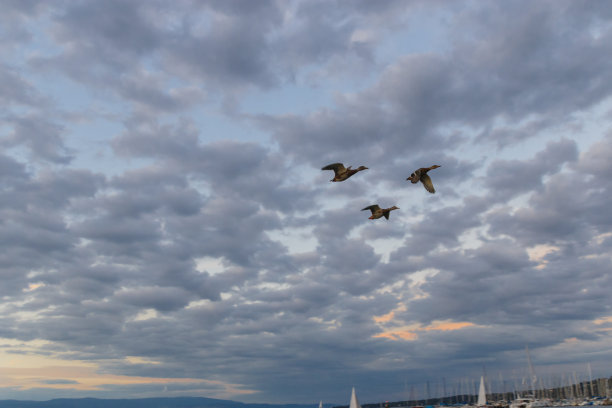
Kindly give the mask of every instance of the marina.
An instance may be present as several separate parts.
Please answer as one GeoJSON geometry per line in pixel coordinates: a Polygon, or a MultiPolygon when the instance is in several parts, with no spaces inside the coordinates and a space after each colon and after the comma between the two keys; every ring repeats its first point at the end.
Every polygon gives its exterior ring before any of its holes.
{"type": "Polygon", "coordinates": [[[486,393],[486,377],[481,376],[477,394],[466,394],[420,399],[413,399],[401,401],[388,401],[375,403],[359,404],[355,388],[352,389],[349,405],[337,406],[333,408],[387,408],[400,407],[423,408],[461,407],[519,408],[562,407],[597,406],[612,406],[612,378],[602,378],[550,388],[532,388],[521,391],[486,393]]]}

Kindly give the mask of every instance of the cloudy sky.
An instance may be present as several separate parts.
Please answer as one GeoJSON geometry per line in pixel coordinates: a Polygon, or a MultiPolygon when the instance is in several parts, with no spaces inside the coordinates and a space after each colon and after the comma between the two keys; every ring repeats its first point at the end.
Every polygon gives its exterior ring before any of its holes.
{"type": "Polygon", "coordinates": [[[431,395],[464,388],[486,371],[491,384],[514,388],[527,376],[527,345],[538,377],[558,382],[584,378],[611,375],[612,345],[612,4],[607,1],[413,1],[403,0],[67,1],[5,0],[0,5],[0,245],[0,398],[203,396],[253,402],[347,403],[354,385],[362,402],[407,399],[412,391],[423,396],[429,381],[431,395]],[[330,183],[332,172],[319,170],[333,161],[370,168],[341,183],[330,183]],[[442,166],[430,173],[437,190],[435,195],[405,180],[414,169],[435,164],[442,166]],[[389,219],[370,220],[362,208],[376,203],[383,207],[399,206],[389,219]]]}

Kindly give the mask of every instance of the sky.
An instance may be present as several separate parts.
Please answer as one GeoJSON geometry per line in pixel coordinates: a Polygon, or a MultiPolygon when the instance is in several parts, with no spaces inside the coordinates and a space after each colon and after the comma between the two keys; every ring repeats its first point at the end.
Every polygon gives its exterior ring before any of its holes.
{"type": "Polygon", "coordinates": [[[486,372],[490,388],[519,389],[529,377],[526,346],[537,377],[547,385],[612,375],[612,14],[612,3],[599,0],[420,1],[394,0],[61,1],[7,0],[0,2],[0,328],[0,399],[100,398],[202,396],[247,402],[348,404],[352,386],[363,403],[437,395],[468,390],[486,372]],[[333,162],[369,167],[342,183],[330,183],[333,173],[320,168],[333,162]],[[405,180],[416,168],[441,165],[429,173],[437,190],[435,195],[405,180]],[[372,220],[362,208],[374,204],[399,207],[389,218],[372,220]]]}

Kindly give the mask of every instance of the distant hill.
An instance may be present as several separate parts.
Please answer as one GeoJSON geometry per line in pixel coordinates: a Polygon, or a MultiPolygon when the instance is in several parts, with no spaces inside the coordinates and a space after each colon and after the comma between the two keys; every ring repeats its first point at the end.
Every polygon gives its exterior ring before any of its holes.
{"type": "Polygon", "coordinates": [[[317,408],[318,404],[303,405],[297,404],[250,404],[226,400],[198,397],[179,397],[177,398],[156,398],[134,399],[98,399],[92,398],[70,399],[56,399],[45,401],[1,400],[0,401],[0,408],[317,408]]]}

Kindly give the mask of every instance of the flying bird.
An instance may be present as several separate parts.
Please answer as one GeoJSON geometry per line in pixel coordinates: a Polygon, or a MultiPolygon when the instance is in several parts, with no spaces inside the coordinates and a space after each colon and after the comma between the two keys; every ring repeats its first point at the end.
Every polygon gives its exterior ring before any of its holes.
{"type": "Polygon", "coordinates": [[[345,180],[360,171],[368,169],[367,167],[361,166],[356,169],[352,169],[350,165],[347,169],[342,163],[332,163],[322,168],[321,170],[333,170],[335,174],[333,179],[329,180],[332,182],[340,182],[345,180]]]}
{"type": "Polygon", "coordinates": [[[390,213],[393,210],[399,209],[399,207],[394,206],[389,208],[383,209],[382,209],[376,204],[363,208],[361,211],[368,210],[370,210],[372,214],[369,218],[370,219],[377,219],[382,217],[383,215],[388,221],[390,213]]]}
{"type": "Polygon", "coordinates": [[[430,170],[442,167],[438,165],[434,165],[427,168],[420,168],[412,173],[406,180],[410,180],[414,184],[420,181],[423,185],[426,190],[431,193],[436,193],[431,179],[427,173],[430,170]]]}

